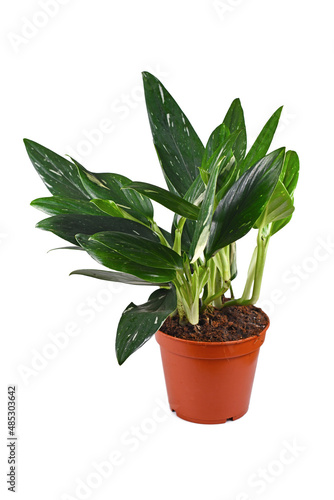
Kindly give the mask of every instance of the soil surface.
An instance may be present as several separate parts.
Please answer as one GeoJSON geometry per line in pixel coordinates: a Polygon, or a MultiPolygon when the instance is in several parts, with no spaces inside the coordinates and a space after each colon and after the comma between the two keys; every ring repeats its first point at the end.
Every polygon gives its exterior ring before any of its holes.
{"type": "Polygon", "coordinates": [[[219,342],[241,340],[255,335],[259,335],[269,322],[268,316],[259,308],[251,305],[249,306],[232,306],[221,309],[212,308],[212,310],[200,315],[200,322],[196,325],[189,324],[179,325],[179,316],[168,317],[160,329],[163,332],[171,336],[186,340],[210,342],[219,342]]]}

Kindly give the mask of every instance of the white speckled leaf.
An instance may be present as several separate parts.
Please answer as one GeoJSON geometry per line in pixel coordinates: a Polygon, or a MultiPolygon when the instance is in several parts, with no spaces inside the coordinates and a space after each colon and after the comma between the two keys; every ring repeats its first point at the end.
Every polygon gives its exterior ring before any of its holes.
{"type": "Polygon", "coordinates": [[[144,304],[137,306],[133,303],[130,303],[123,313],[118,326],[116,341],[116,353],[119,364],[123,364],[128,357],[138,349],[156,333],[169,315],[176,309],[177,304],[175,288],[173,287],[169,289],[161,289],[157,290],[151,294],[148,301],[144,304]]]}
{"type": "Polygon", "coordinates": [[[154,142],[157,152],[169,189],[183,197],[198,175],[204,151],[204,147],[188,119],[170,94],[157,78],[147,72],[143,72],[143,78],[147,110],[154,142]]]}

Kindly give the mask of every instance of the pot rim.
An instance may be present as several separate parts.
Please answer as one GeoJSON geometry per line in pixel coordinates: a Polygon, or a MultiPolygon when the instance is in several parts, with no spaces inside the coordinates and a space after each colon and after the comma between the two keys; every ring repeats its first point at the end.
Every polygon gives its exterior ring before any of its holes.
{"type": "Polygon", "coordinates": [[[181,339],[169,335],[159,330],[155,334],[155,338],[161,349],[165,349],[170,352],[180,356],[201,359],[224,359],[238,357],[248,354],[260,348],[265,339],[266,333],[270,325],[269,321],[266,326],[259,334],[243,339],[232,341],[210,342],[181,339]]]}

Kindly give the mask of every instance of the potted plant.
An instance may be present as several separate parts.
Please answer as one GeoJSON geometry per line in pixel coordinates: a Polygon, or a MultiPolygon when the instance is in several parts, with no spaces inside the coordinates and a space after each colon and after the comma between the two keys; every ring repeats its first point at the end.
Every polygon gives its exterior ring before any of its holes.
{"type": "Polygon", "coordinates": [[[72,158],[66,159],[35,142],[24,140],[30,160],[53,196],[35,199],[31,204],[51,216],[38,223],[37,227],[54,233],[70,243],[69,249],[79,249],[85,251],[100,264],[112,270],[98,269],[77,270],[71,273],[135,285],[148,285],[158,287],[143,305],[129,304],[121,316],[116,337],[116,353],[119,365],[155,334],[160,345],[170,405],[180,417],[194,422],[217,423],[240,417],[247,412],[259,350],[270,322],[264,312],[254,306],[259,297],[269,240],[290,221],[294,208],[294,191],[298,180],[299,164],[297,153],[281,148],[268,153],[281,113],[281,107],[267,121],[251,148],[247,152],[244,116],[239,98],[233,101],[223,121],[212,133],[204,146],[187,118],[171,95],[157,78],[145,71],[143,78],[147,110],[155,146],[168,189],[143,182],[136,182],[116,173],[92,173],[72,158]],[[236,242],[253,229],[257,231],[256,247],[252,255],[242,295],[236,298],[231,285],[237,274],[236,257],[236,242]],[[170,233],[155,222],[151,199],[172,210],[173,218],[170,233]]]}

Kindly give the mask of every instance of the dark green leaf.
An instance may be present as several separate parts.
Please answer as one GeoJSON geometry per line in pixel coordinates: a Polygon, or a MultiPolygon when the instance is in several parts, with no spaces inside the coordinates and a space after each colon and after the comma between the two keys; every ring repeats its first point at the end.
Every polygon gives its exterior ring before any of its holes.
{"type": "Polygon", "coordinates": [[[129,190],[122,189],[133,181],[121,175],[112,173],[93,173],[88,171],[73,159],[78,169],[81,181],[87,192],[92,199],[110,200],[114,202],[131,215],[131,216],[144,222],[153,218],[153,207],[151,201],[146,197],[139,193],[129,190]]]}
{"type": "Polygon", "coordinates": [[[201,142],[188,119],[170,94],[165,88],[160,81],[148,72],[143,72],[143,78],[147,110],[154,142],[163,171],[169,188],[173,188],[176,193],[183,197],[199,173],[199,169],[204,151],[204,148],[201,142]]]}
{"type": "Polygon", "coordinates": [[[98,242],[128,258],[136,263],[163,269],[182,269],[183,267],[182,257],[171,249],[165,246],[134,234],[125,234],[112,231],[113,232],[101,232],[93,235],[91,239],[98,242]]]}
{"type": "Polygon", "coordinates": [[[179,196],[157,186],[147,183],[135,182],[128,185],[126,189],[133,189],[138,192],[143,194],[183,217],[194,219],[196,220],[199,214],[199,208],[196,206],[188,202],[179,196]]]}
{"type": "Polygon", "coordinates": [[[101,211],[108,214],[109,215],[115,217],[123,218],[127,218],[131,219],[132,216],[131,216],[124,210],[119,207],[115,202],[111,200],[99,199],[92,199],[91,202],[93,204],[101,211]]]}
{"type": "Polygon", "coordinates": [[[209,181],[205,193],[204,199],[201,205],[200,212],[191,244],[189,254],[189,259],[193,262],[197,260],[202,254],[207,242],[210,232],[211,223],[214,210],[215,194],[218,175],[221,167],[221,161],[220,156],[216,157],[213,154],[213,165],[209,164],[208,166],[211,171],[209,181]]]}
{"type": "Polygon", "coordinates": [[[206,253],[207,258],[211,257],[215,252],[244,236],[253,226],[256,221],[263,211],[273,192],[280,176],[283,164],[284,156],[284,147],[273,152],[262,159],[255,165],[246,171],[233,185],[219,203],[213,217],[206,253]]]}
{"type": "Polygon", "coordinates": [[[83,186],[77,169],[74,164],[50,150],[39,144],[28,139],[24,139],[24,143],[30,160],[46,186],[53,195],[70,198],[86,200],[90,198],[83,186]]]}
{"type": "Polygon", "coordinates": [[[240,100],[241,99],[235,99],[232,103],[224,119],[223,124],[227,127],[231,134],[239,129],[240,133],[238,137],[238,145],[235,149],[235,157],[238,163],[243,159],[246,152],[247,144],[246,128],[245,126],[244,115],[240,100]]]}
{"type": "Polygon", "coordinates": [[[250,167],[252,166],[262,158],[265,156],[271,144],[274,135],[277,128],[280,117],[282,110],[280,106],[270,118],[264,126],[256,140],[244,159],[240,165],[240,172],[243,173],[250,167]]]}
{"type": "Polygon", "coordinates": [[[210,157],[212,156],[217,149],[221,147],[222,144],[225,144],[227,139],[230,134],[229,130],[226,125],[222,123],[212,132],[206,145],[202,161],[202,165],[205,169],[205,165],[210,157]]]}
{"type": "Polygon", "coordinates": [[[280,178],[289,194],[292,196],[296,187],[298,181],[299,173],[299,159],[297,153],[294,151],[287,151],[285,157],[282,172],[282,174],[280,178]]]}
{"type": "Polygon", "coordinates": [[[157,283],[149,282],[127,273],[101,270],[85,269],[80,270],[76,270],[70,273],[70,275],[81,275],[103,280],[122,283],[127,284],[136,285],[153,286],[157,286],[157,283]]]}
{"type": "Polygon", "coordinates": [[[36,226],[41,229],[49,231],[66,240],[77,245],[75,235],[79,233],[90,235],[104,231],[119,231],[130,234],[135,234],[159,242],[159,238],[150,229],[139,223],[125,219],[106,216],[82,215],[72,214],[66,215],[57,215],[40,221],[36,226]]]}
{"type": "Polygon", "coordinates": [[[282,182],[279,180],[264,211],[256,222],[254,227],[258,228],[261,226],[265,226],[269,224],[286,218],[291,216],[294,210],[293,201],[290,196],[282,182]]]}
{"type": "Polygon", "coordinates": [[[119,364],[123,364],[126,359],[138,349],[157,332],[166,319],[176,308],[176,293],[173,286],[171,289],[157,290],[151,294],[147,303],[137,306],[133,303],[130,303],[123,313],[118,326],[116,341],[116,353],[119,364]]]}
{"type": "Polygon", "coordinates": [[[68,198],[57,196],[51,197],[45,197],[36,199],[31,202],[31,206],[32,206],[50,215],[71,214],[102,215],[101,211],[90,202],[88,201],[68,198]]]}
{"type": "MultiPolygon", "coordinates": [[[[293,196],[298,180],[299,174],[299,161],[297,153],[293,151],[287,151],[284,162],[282,172],[280,178],[291,198],[292,202],[294,201],[293,196]]],[[[282,220],[273,222],[270,232],[271,236],[276,233],[284,227],[291,221],[292,215],[290,215],[282,220]]]]}
{"type": "Polygon", "coordinates": [[[153,282],[159,284],[164,284],[175,279],[175,270],[168,270],[139,265],[128,258],[98,242],[91,239],[88,235],[78,234],[76,238],[81,247],[95,260],[99,263],[111,269],[133,275],[148,282],[153,282]]]}

